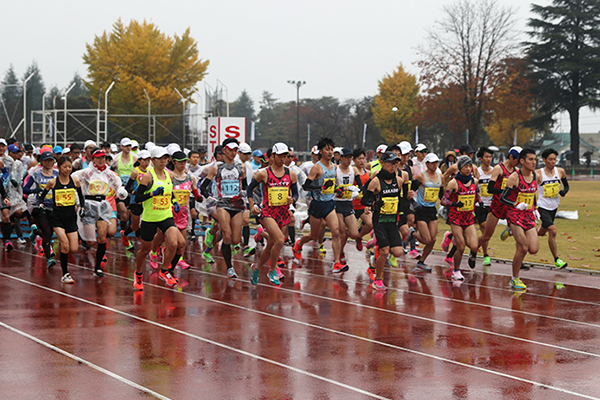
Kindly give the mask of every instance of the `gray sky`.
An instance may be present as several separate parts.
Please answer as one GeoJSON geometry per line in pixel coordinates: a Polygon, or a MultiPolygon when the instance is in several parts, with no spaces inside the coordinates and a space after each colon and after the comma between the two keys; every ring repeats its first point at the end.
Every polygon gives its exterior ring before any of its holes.
{"type": "MultiPolygon", "coordinates": [[[[303,80],[307,82],[300,90],[301,98],[336,97],[342,100],[376,94],[378,81],[387,73],[392,73],[401,62],[410,73],[418,74],[416,47],[425,43],[426,29],[443,17],[442,6],[452,4],[453,0],[374,0],[368,1],[315,0],[293,1],[258,0],[184,1],[148,1],[108,0],[91,2],[78,0],[36,1],[26,0],[14,1],[2,0],[3,21],[0,25],[0,70],[2,77],[12,62],[20,78],[33,59],[37,61],[47,88],[55,83],[59,88],[66,87],[76,71],[84,77],[88,74],[82,61],[86,43],[92,43],[95,36],[111,30],[114,22],[119,18],[127,25],[131,19],[152,21],[167,35],[182,34],[188,26],[197,42],[201,58],[210,61],[206,81],[214,87],[218,78],[229,88],[229,101],[233,101],[245,88],[255,102],[256,110],[263,91],[268,91],[281,101],[295,100],[296,90],[287,80],[303,80]]],[[[524,31],[531,3],[520,0],[498,0],[499,4],[516,8],[517,29],[524,31]]],[[[593,132],[600,130],[600,118],[588,112],[582,115],[581,132],[593,132]]],[[[562,131],[568,131],[568,117],[562,119],[562,131]]],[[[538,0],[537,4],[549,5],[549,0],[538,0]]]]}

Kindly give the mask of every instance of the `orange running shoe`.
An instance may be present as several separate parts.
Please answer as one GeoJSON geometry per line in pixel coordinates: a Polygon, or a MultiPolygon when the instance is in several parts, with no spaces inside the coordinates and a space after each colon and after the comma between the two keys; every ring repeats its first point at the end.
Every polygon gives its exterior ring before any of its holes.
{"type": "Polygon", "coordinates": [[[134,273],[134,288],[139,291],[143,290],[143,273],[138,273],[136,270],[134,273]]]}

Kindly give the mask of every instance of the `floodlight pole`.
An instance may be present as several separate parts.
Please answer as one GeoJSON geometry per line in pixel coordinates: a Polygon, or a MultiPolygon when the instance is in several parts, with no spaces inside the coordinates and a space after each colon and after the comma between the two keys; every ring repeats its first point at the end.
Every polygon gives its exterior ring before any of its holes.
{"type": "Polygon", "coordinates": [[[145,88],[143,88],[143,91],[147,99],[148,103],[148,141],[150,141],[151,137],[151,101],[147,92],[145,88]]]}
{"type": "Polygon", "coordinates": [[[113,87],[115,83],[115,81],[113,81],[108,88],[105,93],[104,101],[105,105],[104,107],[105,123],[105,128],[104,130],[105,134],[104,141],[108,140],[107,135],[108,137],[108,94],[113,87]]]}
{"type": "Polygon", "coordinates": [[[182,118],[182,134],[183,137],[182,140],[184,148],[186,144],[185,127],[185,119],[186,103],[186,99],[185,99],[177,88],[174,88],[174,90],[180,97],[183,105],[182,118]]]}
{"type": "Polygon", "coordinates": [[[217,82],[221,84],[226,90],[226,107],[227,117],[229,117],[229,110],[228,93],[228,89],[226,85],[224,85],[224,83],[218,79],[217,78],[217,82]]]}
{"type": "MultiPolygon", "coordinates": [[[[76,82],[74,82],[66,91],[64,95],[64,147],[66,147],[67,143],[67,120],[68,122],[67,107],[68,93],[76,86],[76,82]]],[[[58,144],[57,143],[57,138],[55,135],[55,141],[54,145],[58,144]]]]}
{"type": "MultiPolygon", "coordinates": [[[[52,85],[49,90],[44,93],[42,97],[42,113],[43,117],[42,132],[42,142],[43,144],[45,140],[46,130],[46,121],[45,116],[46,118],[45,110],[46,112],[46,107],[45,103],[46,97],[56,86],[57,85],[52,85]]],[[[33,145],[33,130],[32,132],[31,142],[33,145]]]]}
{"type": "Polygon", "coordinates": [[[287,82],[292,85],[296,86],[297,92],[297,128],[296,137],[297,135],[296,141],[297,151],[300,151],[300,134],[299,113],[299,93],[300,87],[306,84],[306,82],[304,81],[296,81],[288,80],[287,82]]]}
{"type": "Polygon", "coordinates": [[[26,139],[26,128],[27,124],[26,107],[27,103],[26,102],[27,95],[26,94],[26,87],[27,83],[35,74],[34,72],[27,77],[23,83],[23,112],[23,125],[24,135],[23,140],[25,143],[26,139]]]}

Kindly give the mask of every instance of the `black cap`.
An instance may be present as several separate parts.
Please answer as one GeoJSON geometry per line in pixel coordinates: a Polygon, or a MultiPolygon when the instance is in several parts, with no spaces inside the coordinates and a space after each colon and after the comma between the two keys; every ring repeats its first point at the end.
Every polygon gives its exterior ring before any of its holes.
{"type": "Polygon", "coordinates": [[[223,152],[223,146],[221,145],[217,145],[215,148],[214,153],[217,154],[222,154],[223,152]]]}
{"type": "Polygon", "coordinates": [[[172,154],[172,160],[177,161],[186,161],[189,159],[183,151],[177,151],[172,154]]]}
{"type": "Polygon", "coordinates": [[[353,156],[353,151],[350,149],[346,147],[345,147],[343,148],[342,149],[340,154],[342,156],[340,157],[353,156]]]}
{"type": "Polygon", "coordinates": [[[390,151],[386,151],[382,156],[381,158],[381,162],[391,162],[397,160],[399,160],[399,158],[396,154],[396,153],[390,151]]]}
{"type": "Polygon", "coordinates": [[[268,148],[266,152],[266,157],[267,159],[271,157],[272,153],[272,148],[268,148]]]}
{"type": "Polygon", "coordinates": [[[32,145],[28,143],[25,143],[23,146],[26,152],[27,151],[33,151],[33,149],[34,149],[32,145]]]}
{"type": "Polygon", "coordinates": [[[468,144],[464,144],[459,148],[459,152],[462,154],[470,154],[474,153],[474,151],[472,147],[468,144]]]}
{"type": "Polygon", "coordinates": [[[49,160],[53,160],[54,158],[54,157],[53,153],[49,151],[46,151],[41,154],[41,159],[42,161],[49,160]]]}
{"type": "Polygon", "coordinates": [[[202,146],[198,148],[198,152],[200,153],[204,153],[207,152],[207,148],[204,146],[202,146]]]}

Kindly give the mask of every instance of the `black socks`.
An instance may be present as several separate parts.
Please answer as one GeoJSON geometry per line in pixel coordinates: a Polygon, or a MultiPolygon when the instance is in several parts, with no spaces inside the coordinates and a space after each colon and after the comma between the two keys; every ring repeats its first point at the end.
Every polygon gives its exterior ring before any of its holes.
{"type": "Polygon", "coordinates": [[[105,243],[98,243],[97,251],[96,256],[96,263],[95,268],[96,270],[101,269],[101,263],[103,259],[106,252],[106,248],[107,244],[105,243]]]}
{"type": "Polygon", "coordinates": [[[231,245],[229,244],[222,244],[221,248],[223,256],[225,260],[227,267],[228,268],[232,268],[232,258],[231,245]]]}
{"type": "Polygon", "coordinates": [[[68,253],[62,253],[61,251],[60,255],[60,259],[62,272],[63,276],[68,273],[68,267],[67,269],[68,261],[68,253]]]}

